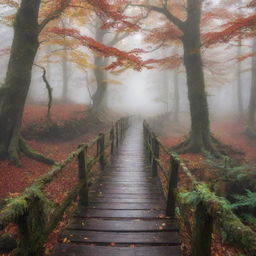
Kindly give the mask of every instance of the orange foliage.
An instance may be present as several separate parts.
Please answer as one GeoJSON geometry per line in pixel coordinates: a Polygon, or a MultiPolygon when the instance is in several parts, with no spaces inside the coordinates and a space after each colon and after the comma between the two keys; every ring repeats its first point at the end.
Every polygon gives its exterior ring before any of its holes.
{"type": "Polygon", "coordinates": [[[224,25],[224,29],[222,31],[216,32],[212,32],[206,33],[203,37],[203,42],[204,46],[208,47],[216,43],[222,42],[225,43],[229,42],[232,38],[239,36],[241,38],[245,38],[252,37],[256,36],[256,14],[255,14],[250,15],[250,16],[237,19],[224,25]]]}
{"type": "Polygon", "coordinates": [[[67,29],[59,28],[55,27],[57,28],[52,28],[48,31],[58,35],[65,35],[78,40],[81,44],[91,49],[92,50],[97,54],[106,57],[115,57],[117,60],[113,62],[108,66],[104,69],[109,70],[114,70],[122,66],[126,68],[132,68],[139,71],[142,67],[146,67],[147,61],[143,61],[138,55],[138,54],[143,52],[143,51],[139,49],[135,49],[131,51],[128,52],[122,51],[116,48],[107,46],[103,44],[98,42],[92,38],[90,37],[81,35],[78,30],[74,29],[67,29]]]}
{"type": "Polygon", "coordinates": [[[163,69],[174,69],[180,67],[180,65],[181,65],[183,61],[182,56],[181,56],[178,54],[174,54],[174,55],[160,59],[154,60],[154,63],[156,63],[163,69]]]}
{"type": "Polygon", "coordinates": [[[145,42],[154,44],[158,44],[162,43],[167,45],[174,41],[174,40],[178,40],[182,35],[182,33],[177,27],[172,24],[168,23],[167,23],[162,26],[157,28],[152,29],[150,32],[151,33],[144,38],[145,42]]]}

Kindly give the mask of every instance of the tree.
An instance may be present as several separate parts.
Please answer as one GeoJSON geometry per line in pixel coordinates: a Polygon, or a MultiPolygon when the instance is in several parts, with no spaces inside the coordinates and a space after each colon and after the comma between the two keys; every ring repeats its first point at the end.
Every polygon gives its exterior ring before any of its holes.
{"type": "MultiPolygon", "coordinates": [[[[108,84],[107,81],[107,74],[105,68],[107,65],[107,59],[101,56],[96,55],[94,59],[95,68],[94,71],[96,82],[96,90],[93,96],[93,104],[90,110],[89,114],[91,118],[95,120],[100,121],[100,116],[102,116],[102,112],[104,112],[104,117],[106,114],[106,107],[104,103],[104,99],[107,89],[108,84]]],[[[130,35],[136,29],[137,29],[136,25],[143,19],[147,16],[142,15],[138,17],[134,20],[135,27],[131,29],[132,28],[126,29],[128,27],[120,28],[116,31],[104,29],[104,23],[100,17],[96,17],[96,22],[94,19],[94,23],[96,23],[95,30],[95,37],[96,41],[106,45],[110,47],[114,47],[121,41],[130,35]],[[112,31],[113,36],[109,39],[106,39],[106,35],[110,35],[112,31]]],[[[127,5],[123,8],[121,4],[120,7],[123,11],[127,9],[127,5]]]]}
{"type": "Polygon", "coordinates": [[[176,148],[176,150],[184,152],[198,152],[204,150],[206,150],[214,152],[210,130],[209,116],[204,76],[202,59],[201,54],[201,35],[200,28],[201,22],[202,4],[202,0],[186,0],[186,7],[185,20],[177,16],[171,11],[172,5],[169,1],[162,1],[162,6],[142,4],[131,5],[142,7],[152,11],[157,12],[165,16],[171,24],[175,25],[179,29],[174,31],[180,35],[178,37],[183,46],[184,52],[183,60],[186,72],[187,78],[188,96],[190,105],[191,123],[191,127],[189,137],[183,144],[176,148]]]}
{"type": "MultiPolygon", "coordinates": [[[[33,64],[39,45],[38,37],[40,32],[44,27],[47,20],[51,20],[52,16],[48,16],[41,24],[38,24],[38,19],[41,0],[23,0],[17,13],[14,25],[14,37],[12,45],[6,78],[4,85],[1,89],[0,96],[0,127],[1,131],[0,138],[0,157],[9,157],[14,163],[18,164],[20,151],[52,165],[53,161],[44,157],[37,153],[30,150],[20,135],[20,128],[25,101],[27,96],[31,79],[31,72],[33,64]]],[[[62,10],[66,8],[67,1],[61,5],[58,11],[55,12],[56,15],[60,14],[62,10]]]]}

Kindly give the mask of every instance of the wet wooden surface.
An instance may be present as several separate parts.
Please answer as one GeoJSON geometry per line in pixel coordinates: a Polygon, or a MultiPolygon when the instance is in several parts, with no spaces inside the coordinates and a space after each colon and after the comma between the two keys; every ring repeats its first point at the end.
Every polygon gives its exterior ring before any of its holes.
{"type": "Polygon", "coordinates": [[[70,223],[62,233],[59,243],[55,249],[53,255],[56,256],[64,255],[71,256],[117,256],[176,256],[181,255],[177,220],[164,217],[165,207],[165,201],[160,187],[156,179],[151,177],[151,174],[148,161],[144,154],[142,123],[137,123],[129,127],[122,142],[114,156],[111,166],[102,171],[102,174],[97,184],[91,187],[89,197],[90,203],[88,208],[81,208],[76,211],[70,223]]]}

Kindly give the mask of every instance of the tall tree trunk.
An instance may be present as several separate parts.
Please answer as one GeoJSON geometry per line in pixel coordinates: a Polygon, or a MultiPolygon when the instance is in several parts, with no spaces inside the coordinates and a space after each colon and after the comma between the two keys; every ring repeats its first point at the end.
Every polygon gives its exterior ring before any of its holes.
{"type": "MultiPolygon", "coordinates": [[[[64,48],[62,60],[62,96],[61,100],[64,102],[67,102],[68,100],[68,82],[69,78],[68,71],[68,51],[67,47],[64,42],[64,48]]],[[[65,21],[61,20],[62,26],[64,29],[66,28],[65,21]]],[[[64,34],[64,41],[66,40],[66,36],[64,34]]]]}
{"type": "Polygon", "coordinates": [[[62,99],[60,99],[64,102],[67,102],[68,100],[68,79],[69,81],[68,72],[68,55],[66,47],[65,46],[64,53],[62,61],[62,80],[63,84],[62,93],[62,99]]]}
{"type": "Polygon", "coordinates": [[[198,152],[202,150],[208,150],[213,151],[210,135],[209,120],[209,116],[207,98],[205,88],[205,84],[201,54],[200,22],[201,18],[201,0],[188,0],[188,16],[187,20],[185,24],[183,40],[184,54],[184,63],[186,71],[187,76],[188,96],[190,105],[191,123],[191,127],[190,136],[188,140],[183,147],[183,152],[198,152]]]}
{"type": "Polygon", "coordinates": [[[30,150],[20,136],[20,129],[24,107],[31,80],[31,73],[34,60],[39,46],[38,37],[39,30],[38,21],[38,16],[41,0],[22,0],[21,5],[17,13],[14,25],[14,35],[7,72],[4,86],[3,86],[0,91],[0,158],[8,158],[18,165],[19,161],[19,155],[20,151],[26,152],[28,154],[40,157],[37,153],[30,151],[30,150]]]}
{"type": "Polygon", "coordinates": [[[174,88],[174,104],[173,108],[174,110],[173,121],[178,122],[179,122],[179,116],[180,104],[180,100],[179,83],[179,75],[178,71],[174,71],[174,84],[173,82],[174,88]]]}
{"type": "MultiPolygon", "coordinates": [[[[242,118],[243,118],[244,110],[243,104],[242,89],[242,63],[240,62],[238,62],[237,67],[237,99],[238,109],[239,117],[242,118]]],[[[239,39],[239,45],[237,49],[237,55],[239,58],[242,54],[241,43],[241,39],[239,39]]]]}
{"type": "Polygon", "coordinates": [[[0,138],[0,156],[8,156],[15,161],[19,158],[19,142],[20,134],[19,136],[21,122],[23,111],[31,80],[31,73],[33,62],[39,46],[38,37],[38,15],[40,4],[40,0],[23,0],[17,14],[14,25],[14,36],[8,68],[5,83],[1,91],[0,114],[0,131],[1,129],[0,138]]]}
{"type": "MultiPolygon", "coordinates": [[[[256,56],[253,56],[252,59],[252,74],[251,83],[250,100],[249,104],[248,121],[248,128],[252,130],[256,129],[255,128],[255,121],[256,103],[256,56]]],[[[253,43],[253,51],[255,54],[256,50],[256,38],[254,38],[253,43]]]]}
{"type": "MultiPolygon", "coordinates": [[[[97,118],[103,109],[103,99],[104,99],[107,87],[106,78],[106,73],[104,69],[103,69],[106,64],[104,57],[99,56],[95,56],[94,65],[95,63],[96,68],[94,71],[96,82],[97,87],[95,92],[92,98],[93,102],[91,110],[91,114],[93,118],[97,118]]],[[[104,41],[104,37],[106,33],[106,31],[102,30],[98,27],[96,30],[96,36],[95,38],[97,42],[103,43],[104,41]]]]}

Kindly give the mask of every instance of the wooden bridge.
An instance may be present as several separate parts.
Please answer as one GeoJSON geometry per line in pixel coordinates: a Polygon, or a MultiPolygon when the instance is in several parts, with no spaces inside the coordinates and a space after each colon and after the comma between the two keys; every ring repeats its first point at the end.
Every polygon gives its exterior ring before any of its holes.
{"type": "Polygon", "coordinates": [[[165,211],[166,205],[162,190],[157,176],[152,177],[152,172],[146,155],[144,150],[143,131],[142,122],[137,122],[128,127],[120,144],[114,155],[111,165],[102,170],[100,179],[90,190],[88,207],[81,207],[75,214],[72,221],[62,234],[61,241],[71,241],[67,244],[63,243],[59,243],[53,255],[58,256],[64,255],[109,256],[120,255],[118,256],[146,255],[173,256],[180,255],[180,244],[178,230],[178,224],[175,218],[165,218],[165,211]]]}
{"type": "Polygon", "coordinates": [[[151,130],[147,123],[136,120],[121,119],[108,131],[88,143],[81,145],[62,162],[57,164],[47,173],[40,177],[17,198],[6,200],[6,204],[0,211],[0,230],[4,230],[11,223],[17,225],[17,247],[14,255],[21,256],[43,256],[45,243],[50,235],[62,219],[64,214],[74,201],[79,204],[70,222],[62,233],[58,244],[53,252],[53,256],[106,256],[148,256],[152,255],[167,256],[181,255],[178,221],[175,217],[175,209],[177,209],[179,220],[187,236],[192,256],[211,256],[212,233],[226,234],[222,239],[227,239],[229,243],[239,249],[248,256],[256,256],[256,235],[254,231],[243,224],[239,218],[233,213],[226,200],[215,195],[204,182],[197,181],[178,156],[168,150],[151,130]],[[69,171],[69,166],[73,163],[78,163],[77,168],[72,168],[72,176],[78,168],[77,182],[71,191],[67,191],[61,204],[55,204],[47,198],[46,186],[69,171]],[[193,194],[193,200],[188,198],[193,194]]]}

